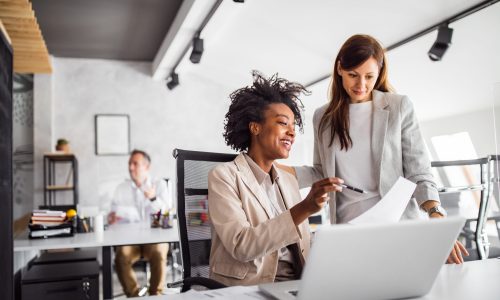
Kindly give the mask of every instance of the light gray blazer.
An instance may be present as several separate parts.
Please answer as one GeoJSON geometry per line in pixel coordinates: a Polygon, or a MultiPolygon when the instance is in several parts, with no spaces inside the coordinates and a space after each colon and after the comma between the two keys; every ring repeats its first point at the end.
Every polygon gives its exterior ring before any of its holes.
{"type": "MultiPolygon", "coordinates": [[[[419,218],[421,215],[419,206],[427,200],[433,200],[440,201],[436,186],[432,176],[430,163],[412,104],[407,96],[373,90],[372,94],[373,102],[372,142],[371,147],[372,156],[375,161],[375,172],[378,176],[377,180],[380,194],[382,198],[397,180],[401,176],[417,184],[416,189],[403,215],[402,219],[419,218]]],[[[328,104],[326,104],[315,111],[313,119],[314,131],[314,145],[313,166],[295,167],[300,188],[309,187],[312,183],[325,177],[335,177],[335,154],[333,146],[329,147],[331,132],[329,127],[319,133],[319,124],[328,104]]],[[[336,223],[336,204],[335,193],[331,193],[329,202],[331,223],[336,223]]],[[[334,143],[339,142],[335,138],[334,143]]]]}

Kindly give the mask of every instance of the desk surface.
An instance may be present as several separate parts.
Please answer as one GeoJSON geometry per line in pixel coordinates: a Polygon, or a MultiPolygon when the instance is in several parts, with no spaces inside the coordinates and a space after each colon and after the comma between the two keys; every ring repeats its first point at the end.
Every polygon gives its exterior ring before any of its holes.
{"type": "Polygon", "coordinates": [[[149,223],[133,223],[129,224],[118,224],[110,225],[102,234],[92,233],[77,233],[72,237],[40,239],[29,239],[27,232],[14,240],[14,252],[33,250],[46,250],[51,249],[74,248],[99,247],[108,246],[142,244],[155,243],[174,242],[179,241],[178,229],[176,224],[171,229],[154,228],[150,228],[149,223]]]}
{"type": "Polygon", "coordinates": [[[500,299],[500,259],[490,259],[484,260],[467,262],[461,265],[445,265],[441,270],[429,294],[418,299],[427,300],[450,299],[456,300],[467,299],[480,299],[484,300],[495,299],[500,299]]]}
{"type": "MultiPolygon", "coordinates": [[[[487,260],[467,262],[461,265],[444,265],[439,274],[430,292],[423,297],[411,299],[430,300],[467,300],[471,299],[492,300],[496,300],[500,299],[500,286],[499,282],[500,276],[500,259],[491,259],[487,260]]],[[[226,298],[215,295],[207,296],[184,293],[184,294],[144,297],[151,300],[167,299],[172,300],[207,299],[213,298],[226,299],[234,299],[236,295],[226,296],[226,298]]],[[[240,299],[271,299],[259,293],[259,297],[247,297],[248,295],[241,294],[240,299]]],[[[223,288],[221,293],[217,294],[224,295],[223,288]]],[[[255,291],[256,286],[252,286],[253,290],[255,291]]],[[[336,296],[332,294],[332,299],[336,296]]]]}

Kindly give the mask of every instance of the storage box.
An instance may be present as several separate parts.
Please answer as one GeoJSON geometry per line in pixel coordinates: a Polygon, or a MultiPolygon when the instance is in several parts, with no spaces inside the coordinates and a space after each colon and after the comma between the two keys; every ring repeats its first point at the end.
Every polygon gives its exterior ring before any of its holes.
{"type": "Polygon", "coordinates": [[[33,264],[45,264],[62,263],[82,261],[97,261],[97,250],[79,249],[81,250],[62,252],[63,251],[53,252],[44,252],[37,258],[33,262],[33,264]]]}
{"type": "Polygon", "coordinates": [[[68,299],[75,300],[99,300],[99,264],[94,260],[92,261],[79,261],[48,264],[34,264],[28,267],[23,270],[21,284],[21,296],[23,300],[33,300],[37,299],[52,300],[64,300],[68,299]]]}

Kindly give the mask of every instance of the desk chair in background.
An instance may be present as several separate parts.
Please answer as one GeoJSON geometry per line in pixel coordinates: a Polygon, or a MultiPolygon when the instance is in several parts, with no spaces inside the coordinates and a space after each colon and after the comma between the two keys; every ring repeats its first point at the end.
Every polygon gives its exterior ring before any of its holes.
{"type": "Polygon", "coordinates": [[[181,292],[185,292],[193,287],[199,286],[210,289],[222,288],[224,285],[216,281],[209,279],[209,261],[211,246],[211,229],[208,217],[208,175],[209,171],[222,162],[232,161],[236,156],[236,154],[228,154],[182,150],[174,148],[173,155],[176,159],[177,171],[177,209],[182,265],[183,263],[183,280],[171,284],[167,284],[168,287],[175,287],[182,286],[181,292]]]}
{"type": "MultiPolygon", "coordinates": [[[[452,215],[455,209],[458,213],[458,202],[460,199],[460,193],[478,191],[480,192],[478,215],[474,218],[468,218],[462,231],[459,236],[465,239],[465,245],[471,255],[464,257],[465,261],[500,257],[500,248],[490,246],[486,229],[486,223],[488,219],[494,220],[496,223],[497,231],[500,227],[500,214],[491,214],[489,210],[489,206],[493,191],[493,185],[495,181],[493,168],[500,156],[495,155],[491,155],[483,158],[468,160],[446,161],[435,161],[431,163],[431,167],[440,168],[458,166],[464,167],[467,166],[473,167],[475,166],[479,168],[479,182],[476,184],[470,184],[466,186],[446,186],[438,188],[441,197],[445,200],[456,200],[457,203],[450,203],[452,207],[447,206],[444,200],[443,205],[452,215]],[[475,229],[473,229],[473,223],[475,223],[475,229]]],[[[443,172],[440,175],[446,176],[443,172]]]]}

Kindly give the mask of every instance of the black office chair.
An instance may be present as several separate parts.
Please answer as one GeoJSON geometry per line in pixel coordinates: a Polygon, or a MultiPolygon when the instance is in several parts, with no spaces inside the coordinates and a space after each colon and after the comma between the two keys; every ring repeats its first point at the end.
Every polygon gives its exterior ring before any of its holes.
{"type": "Polygon", "coordinates": [[[236,156],[235,154],[227,154],[206,152],[190,151],[175,149],[172,155],[176,158],[177,168],[177,209],[182,263],[183,265],[183,280],[167,285],[169,287],[177,287],[182,286],[182,293],[192,288],[195,289],[205,288],[212,289],[222,288],[226,286],[214,280],[209,279],[209,261],[211,246],[211,229],[208,218],[208,174],[211,169],[222,162],[232,161],[236,156]]]}

